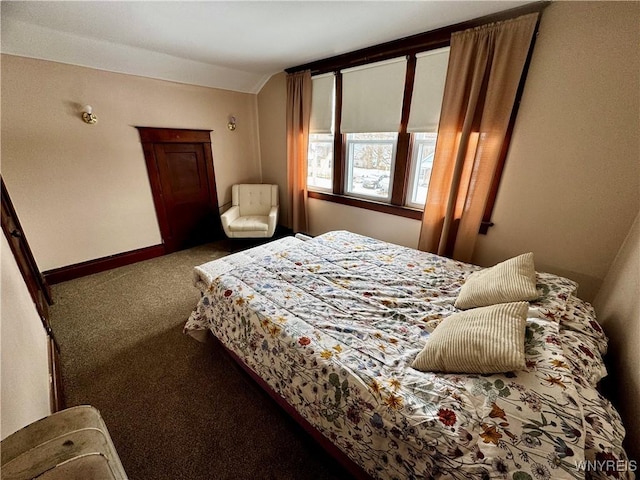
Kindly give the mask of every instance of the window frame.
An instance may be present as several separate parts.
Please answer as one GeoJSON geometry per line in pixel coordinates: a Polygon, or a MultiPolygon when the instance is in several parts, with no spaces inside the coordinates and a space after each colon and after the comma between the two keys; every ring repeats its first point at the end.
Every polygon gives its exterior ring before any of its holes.
{"type": "MultiPolygon", "coordinates": [[[[309,185],[308,181],[309,177],[309,168],[308,164],[309,160],[309,152],[307,155],[307,188],[309,191],[328,192],[332,191],[331,185],[330,187],[323,187],[315,185],[309,185]]],[[[308,144],[308,152],[311,150],[312,143],[328,143],[333,144],[334,138],[333,134],[315,134],[318,135],[326,135],[332,138],[325,140],[319,140],[311,141],[311,133],[308,144]]],[[[331,161],[331,173],[332,171],[331,179],[333,179],[333,171],[335,167],[335,162],[333,156],[333,146],[331,146],[331,152],[332,156],[331,161]]]]}
{"type": "MultiPolygon", "coordinates": [[[[411,168],[412,134],[407,132],[417,53],[450,46],[450,35],[455,32],[513,18],[530,13],[541,12],[552,2],[542,1],[529,4],[442,28],[344,54],[286,69],[287,74],[310,69],[313,76],[331,72],[335,74],[333,185],[332,192],[309,190],[308,197],[420,220],[424,209],[411,205],[407,205],[411,168]],[[395,163],[390,185],[391,195],[390,202],[383,202],[372,199],[356,197],[345,193],[347,152],[346,134],[340,134],[342,99],[342,77],[340,70],[394,58],[404,55],[408,58],[401,121],[398,134],[395,163]]],[[[539,23],[539,19],[521,79],[510,121],[504,146],[493,182],[480,229],[480,234],[486,234],[489,227],[493,225],[491,218],[514,125],[537,34],[539,23]]]]}
{"type": "Polygon", "coordinates": [[[392,139],[383,140],[367,139],[349,139],[349,135],[358,135],[356,134],[346,134],[345,139],[345,172],[344,185],[345,195],[347,195],[368,200],[379,201],[390,203],[391,197],[391,183],[386,197],[375,195],[369,195],[365,193],[360,193],[348,190],[348,186],[352,176],[352,171],[355,166],[351,166],[350,158],[353,150],[357,144],[363,145],[368,144],[374,145],[377,144],[391,144],[391,153],[389,174],[390,182],[393,178],[395,160],[397,149],[397,136],[392,139]]]}

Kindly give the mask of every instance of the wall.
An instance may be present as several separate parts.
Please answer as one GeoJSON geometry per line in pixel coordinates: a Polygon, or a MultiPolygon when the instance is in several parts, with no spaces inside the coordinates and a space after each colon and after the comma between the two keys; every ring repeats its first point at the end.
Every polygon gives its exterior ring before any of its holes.
{"type": "Polygon", "coordinates": [[[534,251],[537,267],[572,278],[580,283],[579,295],[588,300],[593,299],[632,223],[640,205],[640,136],[640,58],[638,51],[640,4],[636,2],[554,2],[544,12],[493,217],[496,226],[480,238],[473,261],[486,266],[524,251],[534,251]]]}
{"type": "Polygon", "coordinates": [[[309,199],[309,211],[311,212],[309,225],[310,233],[314,235],[332,230],[347,230],[376,238],[380,238],[389,242],[413,248],[417,248],[418,239],[420,230],[420,222],[402,217],[349,206],[315,199],[309,199]],[[354,210],[358,210],[357,215],[354,215],[354,210]],[[384,231],[384,235],[380,235],[380,231],[384,231]]]}
{"type": "MultiPolygon", "coordinates": [[[[544,12],[493,217],[495,224],[486,236],[479,236],[473,263],[488,266],[525,251],[534,251],[538,269],[570,277],[580,283],[580,296],[588,301],[593,299],[638,210],[640,202],[639,139],[639,98],[640,70],[637,41],[640,36],[638,18],[640,6],[637,2],[553,2],[544,12]]],[[[316,235],[328,230],[347,227],[356,232],[413,247],[417,245],[420,222],[409,220],[390,222],[385,214],[314,200],[309,205],[310,233],[316,235]]],[[[261,130],[263,171],[286,169],[286,159],[266,154],[265,144],[274,138],[265,138],[261,130]]],[[[259,97],[285,98],[284,83],[273,79],[276,84],[260,92],[259,97]]],[[[283,118],[273,118],[270,122],[285,123],[283,118]]]]}
{"type": "Polygon", "coordinates": [[[286,189],[287,183],[287,164],[286,119],[286,74],[282,72],[271,77],[257,96],[259,117],[259,130],[260,136],[259,140],[262,166],[262,182],[267,183],[272,183],[280,185],[279,195],[280,199],[280,218],[279,223],[290,229],[288,193],[286,189]]]}
{"type": "Polygon", "coordinates": [[[640,419],[635,402],[623,401],[627,399],[640,399],[640,348],[640,275],[640,215],[638,215],[626,239],[607,274],[594,302],[598,318],[605,329],[610,340],[609,346],[608,365],[610,380],[606,383],[614,392],[614,399],[624,420],[627,431],[627,440],[626,445],[629,455],[640,461],[640,419]]]}
{"type": "Polygon", "coordinates": [[[256,95],[181,84],[8,55],[1,56],[2,147],[3,175],[39,267],[42,271],[158,244],[161,240],[141,145],[135,126],[210,129],[219,202],[221,206],[231,201],[231,185],[243,181],[260,181],[260,169],[256,95]],[[80,109],[83,104],[91,104],[98,118],[98,124],[88,126],[80,119],[80,109]],[[237,129],[232,133],[226,127],[229,115],[237,116],[237,129]]]}
{"type": "Polygon", "coordinates": [[[2,238],[0,246],[1,264],[1,314],[0,318],[1,366],[0,394],[1,400],[0,439],[4,438],[32,422],[50,414],[50,390],[48,362],[48,339],[34,304],[4,235],[0,234],[2,238]]]}

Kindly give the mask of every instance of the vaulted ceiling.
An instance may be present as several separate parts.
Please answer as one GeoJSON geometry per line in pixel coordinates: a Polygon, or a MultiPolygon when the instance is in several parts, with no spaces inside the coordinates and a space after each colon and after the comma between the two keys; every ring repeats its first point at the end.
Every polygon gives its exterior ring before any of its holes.
{"type": "Polygon", "coordinates": [[[290,67],[427,31],[516,7],[531,2],[527,1],[301,1],[28,1],[2,1],[0,5],[2,19],[0,48],[3,53],[55,61],[105,70],[256,94],[273,74],[290,67]]]}

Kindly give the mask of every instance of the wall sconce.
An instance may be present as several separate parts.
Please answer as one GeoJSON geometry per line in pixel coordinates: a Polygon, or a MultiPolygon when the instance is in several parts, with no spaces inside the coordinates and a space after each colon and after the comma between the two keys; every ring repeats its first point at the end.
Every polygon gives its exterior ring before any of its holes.
{"type": "Polygon", "coordinates": [[[89,124],[93,124],[97,123],[97,118],[95,114],[93,113],[93,109],[91,105],[86,105],[83,107],[82,114],[82,118],[85,123],[89,124]]]}
{"type": "Polygon", "coordinates": [[[227,127],[230,131],[234,131],[236,128],[236,120],[235,116],[230,116],[229,121],[227,125],[227,127]]]}

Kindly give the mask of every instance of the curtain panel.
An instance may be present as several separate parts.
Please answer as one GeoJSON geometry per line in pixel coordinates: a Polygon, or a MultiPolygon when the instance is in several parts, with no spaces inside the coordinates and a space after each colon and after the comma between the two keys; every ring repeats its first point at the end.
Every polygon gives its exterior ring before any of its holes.
{"type": "Polygon", "coordinates": [[[287,140],[287,171],[289,203],[288,220],[294,232],[308,232],[307,200],[307,159],[312,97],[312,83],[310,70],[289,74],[286,79],[287,95],[286,120],[287,140]]]}
{"type": "Polygon", "coordinates": [[[513,19],[479,27],[452,34],[448,67],[432,172],[428,190],[418,248],[462,261],[470,262],[473,253],[484,211],[505,142],[511,115],[538,18],[538,12],[513,19]]]}

